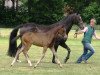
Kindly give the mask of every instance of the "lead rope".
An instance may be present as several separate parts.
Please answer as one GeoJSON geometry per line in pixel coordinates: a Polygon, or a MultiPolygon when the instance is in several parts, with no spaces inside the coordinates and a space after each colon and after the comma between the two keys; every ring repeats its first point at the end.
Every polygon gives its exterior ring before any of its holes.
{"type": "Polygon", "coordinates": [[[76,29],[74,34],[74,38],[77,38],[77,33],[79,29],[80,28],[76,29]]]}

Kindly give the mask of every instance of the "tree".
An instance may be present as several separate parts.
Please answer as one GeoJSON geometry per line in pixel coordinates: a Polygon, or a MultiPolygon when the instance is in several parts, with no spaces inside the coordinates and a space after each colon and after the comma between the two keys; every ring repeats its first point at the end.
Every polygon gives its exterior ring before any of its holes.
{"type": "Polygon", "coordinates": [[[90,4],[92,0],[73,0],[75,1],[71,0],[64,0],[65,2],[65,8],[67,9],[64,9],[69,11],[66,11],[70,13],[71,10],[71,13],[81,13],[85,7],[86,7],[90,4]],[[70,8],[70,9],[69,10],[69,8],[70,8]]]}
{"type": "Polygon", "coordinates": [[[28,21],[33,22],[35,22],[41,24],[50,24],[56,22],[62,18],[63,14],[63,10],[62,9],[64,6],[64,0],[30,0],[29,3],[29,9],[28,7],[30,15],[30,20],[28,21]]]}
{"type": "Polygon", "coordinates": [[[89,23],[89,21],[91,18],[95,18],[96,19],[98,24],[100,24],[100,6],[96,3],[98,2],[91,2],[88,7],[86,7],[82,13],[82,15],[85,21],[89,23]]]}
{"type": "MultiPolygon", "coordinates": [[[[12,26],[13,27],[20,24],[28,22],[34,22],[40,24],[50,24],[54,23],[58,21],[62,18],[64,13],[70,13],[70,14],[74,12],[74,13],[77,12],[81,14],[83,19],[85,20],[83,21],[89,21],[89,18],[92,16],[96,18],[97,19],[97,23],[100,24],[100,16],[99,18],[100,14],[99,15],[100,11],[100,0],[73,0],[75,1],[71,0],[11,0],[12,1],[13,5],[12,9],[6,9],[4,6],[5,0],[0,0],[0,24],[5,25],[7,27],[9,26],[10,27],[12,26]],[[18,4],[19,1],[23,2],[22,3],[22,4],[20,7],[18,4]]],[[[7,1],[11,1],[9,0],[7,0],[7,1]]]]}

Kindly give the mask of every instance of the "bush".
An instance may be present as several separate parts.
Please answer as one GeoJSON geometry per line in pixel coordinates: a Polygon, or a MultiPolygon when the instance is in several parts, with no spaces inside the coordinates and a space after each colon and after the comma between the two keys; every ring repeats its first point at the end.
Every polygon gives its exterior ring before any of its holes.
{"type": "Polygon", "coordinates": [[[85,22],[89,23],[89,21],[91,18],[95,18],[97,20],[97,24],[100,24],[100,6],[95,2],[91,2],[89,6],[84,9],[82,13],[82,16],[85,21],[85,22]]]}

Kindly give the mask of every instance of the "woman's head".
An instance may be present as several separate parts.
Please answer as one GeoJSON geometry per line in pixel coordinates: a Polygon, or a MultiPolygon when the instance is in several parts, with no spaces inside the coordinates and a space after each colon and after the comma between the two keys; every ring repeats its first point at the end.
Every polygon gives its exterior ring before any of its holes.
{"type": "Polygon", "coordinates": [[[96,21],[93,17],[90,21],[90,24],[93,28],[94,26],[96,22],[96,21]]]}

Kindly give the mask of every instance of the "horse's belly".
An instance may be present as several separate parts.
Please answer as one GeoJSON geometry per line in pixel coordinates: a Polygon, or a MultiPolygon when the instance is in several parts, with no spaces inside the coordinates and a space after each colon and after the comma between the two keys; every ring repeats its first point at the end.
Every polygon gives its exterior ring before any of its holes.
{"type": "Polygon", "coordinates": [[[34,45],[43,47],[44,46],[48,46],[50,44],[47,38],[41,37],[34,37],[33,39],[33,43],[34,45]]]}

